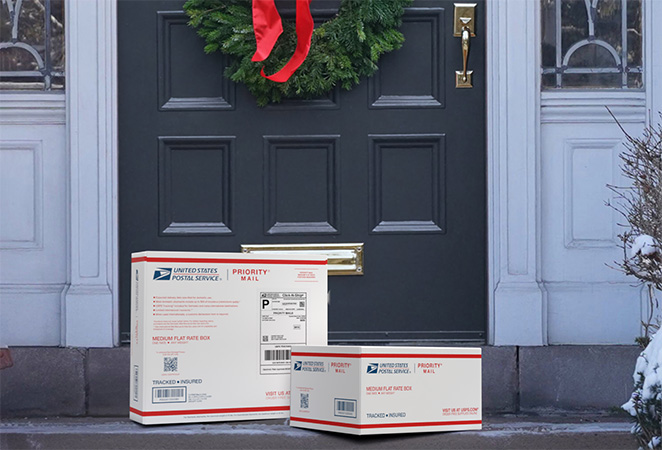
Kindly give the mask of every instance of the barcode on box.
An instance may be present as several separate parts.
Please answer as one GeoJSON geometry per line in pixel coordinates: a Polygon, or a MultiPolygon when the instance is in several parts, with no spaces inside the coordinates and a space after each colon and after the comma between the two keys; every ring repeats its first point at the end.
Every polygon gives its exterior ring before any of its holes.
{"type": "Polygon", "coordinates": [[[308,409],[309,407],[309,393],[301,393],[300,398],[300,405],[301,409],[308,409]]]}
{"type": "Polygon", "coordinates": [[[291,357],[291,349],[271,349],[269,350],[264,350],[264,361],[289,361],[291,357]]]}
{"type": "Polygon", "coordinates": [[[137,402],[139,398],[139,367],[138,365],[134,365],[133,376],[133,400],[137,402]]]}
{"type": "Polygon", "coordinates": [[[187,387],[174,387],[172,388],[152,388],[152,403],[177,403],[186,402],[187,387]]]}
{"type": "Polygon", "coordinates": [[[357,418],[357,401],[354,399],[341,399],[337,398],[333,400],[335,405],[334,410],[334,416],[357,418]]]}
{"type": "Polygon", "coordinates": [[[338,411],[349,412],[353,413],[355,410],[355,403],[350,401],[341,400],[337,400],[336,403],[336,408],[338,411]]]}

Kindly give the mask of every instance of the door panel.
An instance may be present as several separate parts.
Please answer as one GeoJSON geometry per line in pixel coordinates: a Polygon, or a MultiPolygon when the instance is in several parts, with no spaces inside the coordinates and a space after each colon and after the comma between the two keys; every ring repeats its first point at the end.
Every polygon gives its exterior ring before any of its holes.
{"type": "Polygon", "coordinates": [[[241,244],[365,242],[364,275],[330,277],[329,339],[341,342],[484,341],[486,317],[486,258],[484,2],[477,3],[477,37],[472,39],[469,66],[474,72],[472,89],[456,89],[454,72],[462,68],[460,39],[452,36],[453,3],[441,0],[417,0],[406,12],[402,29],[407,39],[402,49],[382,57],[377,74],[349,91],[336,90],[317,100],[289,100],[260,109],[244,86],[231,83],[221,75],[228,60],[220,54],[204,55],[203,43],[187,25],[181,1],[119,1],[120,275],[121,330],[128,333],[130,252],[148,250],[239,251],[241,244]]]}

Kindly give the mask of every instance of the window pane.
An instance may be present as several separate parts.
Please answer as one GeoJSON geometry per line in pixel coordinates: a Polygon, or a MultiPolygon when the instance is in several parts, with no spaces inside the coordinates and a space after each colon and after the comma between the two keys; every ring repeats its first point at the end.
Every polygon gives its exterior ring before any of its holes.
{"type": "Polygon", "coordinates": [[[543,74],[542,77],[542,85],[543,89],[552,88],[556,87],[556,78],[555,74],[543,74]]]}
{"type": "Polygon", "coordinates": [[[642,0],[541,0],[542,38],[542,89],[567,88],[598,88],[639,89],[643,87],[641,74],[643,70],[641,29],[642,23],[642,0]]]}
{"type": "Polygon", "coordinates": [[[42,90],[64,89],[65,44],[64,39],[64,0],[3,0],[0,7],[0,89],[9,90],[25,89],[42,90]]]}
{"type": "Polygon", "coordinates": [[[631,88],[635,89],[639,89],[643,87],[643,78],[641,73],[631,73],[629,74],[628,75],[628,87],[631,88]]]}
{"type": "Polygon", "coordinates": [[[621,86],[622,78],[620,74],[579,74],[571,73],[563,76],[563,87],[574,88],[590,87],[611,88],[620,88],[621,86]]]}

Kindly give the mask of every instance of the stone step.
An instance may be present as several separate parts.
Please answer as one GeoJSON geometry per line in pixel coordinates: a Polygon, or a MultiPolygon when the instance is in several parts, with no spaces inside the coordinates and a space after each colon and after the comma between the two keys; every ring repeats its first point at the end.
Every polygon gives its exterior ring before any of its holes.
{"type": "MultiPolygon", "coordinates": [[[[482,347],[482,409],[486,413],[536,412],[541,409],[609,411],[621,405],[629,399],[633,388],[632,372],[641,349],[636,346],[613,346],[482,347]],[[586,374],[602,374],[597,378],[586,374]]],[[[21,347],[11,349],[14,366],[0,371],[0,417],[79,416],[122,416],[129,413],[130,347],[124,346],[110,349],[81,348],[21,347]]]]}
{"type": "Polygon", "coordinates": [[[484,430],[440,433],[420,433],[373,436],[354,436],[292,428],[283,420],[152,426],[143,426],[122,418],[74,418],[4,419],[0,424],[0,448],[5,449],[173,449],[301,449],[340,448],[344,449],[363,448],[398,449],[406,448],[431,449],[615,449],[636,448],[635,438],[630,434],[631,424],[628,418],[621,415],[606,415],[592,416],[580,414],[572,416],[536,416],[504,415],[484,417],[484,430]]]}

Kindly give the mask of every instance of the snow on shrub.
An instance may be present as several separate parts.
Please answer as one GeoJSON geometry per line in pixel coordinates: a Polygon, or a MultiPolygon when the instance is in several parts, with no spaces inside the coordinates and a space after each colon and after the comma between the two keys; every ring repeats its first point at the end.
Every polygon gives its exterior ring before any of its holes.
{"type": "Polygon", "coordinates": [[[648,295],[648,307],[642,325],[643,335],[635,340],[644,350],[637,359],[634,375],[634,391],[630,399],[622,407],[636,419],[632,431],[641,446],[656,449],[662,448],[662,333],[660,329],[660,303],[658,299],[662,289],[662,121],[655,126],[651,125],[646,126],[641,137],[632,137],[621,127],[626,137],[625,150],[620,156],[622,173],[628,181],[627,186],[608,186],[615,195],[608,204],[624,216],[627,221],[627,229],[619,235],[623,250],[623,259],[615,264],[624,274],[637,278],[648,295]]]}
{"type": "Polygon", "coordinates": [[[641,448],[660,449],[662,440],[662,333],[656,333],[652,338],[649,344],[641,353],[637,360],[633,376],[635,389],[629,401],[622,405],[622,408],[635,418],[636,422],[632,428],[632,432],[636,437],[641,448]]]}
{"type": "Polygon", "coordinates": [[[658,253],[660,248],[654,237],[647,235],[638,235],[634,240],[630,251],[633,258],[634,257],[640,255],[646,257],[652,257],[658,253]]]}

